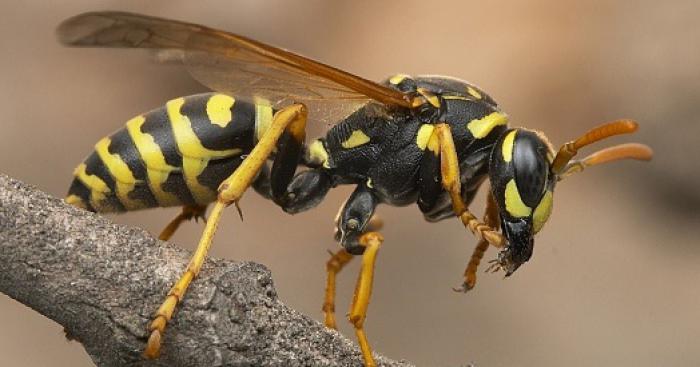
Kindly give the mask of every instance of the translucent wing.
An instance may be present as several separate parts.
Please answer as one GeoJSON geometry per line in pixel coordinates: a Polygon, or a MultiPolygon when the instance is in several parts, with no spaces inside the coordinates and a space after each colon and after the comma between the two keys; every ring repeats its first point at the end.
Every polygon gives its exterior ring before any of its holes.
{"type": "Polygon", "coordinates": [[[313,120],[331,123],[345,116],[372,99],[388,106],[411,107],[410,98],[398,91],[282,49],[267,45],[241,36],[195,24],[123,12],[93,12],[79,15],[64,21],[57,30],[59,38],[65,45],[89,47],[143,48],[156,50],[160,57],[184,64],[193,77],[209,88],[241,98],[262,98],[277,107],[294,102],[302,102],[308,105],[313,120]]]}

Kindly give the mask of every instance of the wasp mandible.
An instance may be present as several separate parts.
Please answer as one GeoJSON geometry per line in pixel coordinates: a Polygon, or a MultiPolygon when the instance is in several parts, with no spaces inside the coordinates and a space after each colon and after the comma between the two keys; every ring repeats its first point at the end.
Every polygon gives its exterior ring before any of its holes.
{"type": "Polygon", "coordinates": [[[653,151],[643,144],[624,144],[601,150],[579,160],[573,160],[579,149],[611,136],[635,132],[637,124],[630,120],[618,120],[593,129],[555,151],[543,133],[523,128],[509,128],[508,117],[488,94],[474,85],[451,77],[395,75],[379,84],[284,50],[238,35],[194,24],[124,12],[91,12],[65,20],[58,28],[58,37],[65,45],[87,47],[144,48],[182,64],[195,79],[216,92],[173,99],[164,106],[129,120],[124,128],[98,142],[93,153],[76,168],[66,202],[96,212],[120,212],[157,207],[182,206],[182,212],[162,231],[160,238],[167,241],[183,221],[204,216],[207,205],[212,204],[200,242],[184,274],[168,293],[149,326],[150,336],[144,354],[152,359],[158,356],[165,326],[204,262],[224,208],[237,204],[249,186],[291,214],[314,208],[335,185],[355,185],[355,190],[341,207],[336,223],[338,240],[343,247],[327,261],[328,274],[324,307],[326,325],[335,329],[335,276],[356,254],[364,257],[348,318],[354,326],[366,367],[375,365],[363,326],[370,297],[376,256],[383,241],[374,209],[381,203],[400,207],[415,203],[429,223],[456,216],[479,240],[465,272],[464,291],[475,287],[477,267],[489,245],[501,250],[492,267],[510,275],[533,255],[534,235],[541,230],[552,212],[554,188],[558,181],[589,166],[622,159],[650,160],[653,151]],[[484,180],[491,182],[483,222],[467,209],[484,180]],[[324,136],[306,143],[306,121],[336,123],[324,136]]]}

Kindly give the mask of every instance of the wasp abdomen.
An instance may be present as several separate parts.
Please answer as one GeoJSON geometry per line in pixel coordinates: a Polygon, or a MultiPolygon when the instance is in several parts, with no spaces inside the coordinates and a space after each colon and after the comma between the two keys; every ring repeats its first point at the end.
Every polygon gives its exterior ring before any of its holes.
{"type": "Polygon", "coordinates": [[[69,190],[67,202],[96,212],[117,212],[156,207],[191,205],[205,205],[215,200],[218,185],[234,171],[241,161],[241,157],[251,151],[259,137],[271,122],[273,110],[269,105],[235,100],[232,96],[210,93],[174,99],[162,107],[129,120],[124,127],[112,135],[101,140],[95,146],[95,150],[74,172],[75,178],[69,190]]]}

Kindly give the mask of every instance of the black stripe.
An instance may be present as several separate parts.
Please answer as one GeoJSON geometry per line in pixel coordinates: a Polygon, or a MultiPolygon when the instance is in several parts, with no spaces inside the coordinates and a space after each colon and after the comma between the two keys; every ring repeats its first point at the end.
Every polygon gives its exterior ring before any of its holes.
{"type": "Polygon", "coordinates": [[[158,207],[158,203],[154,196],[150,190],[147,172],[145,165],[134,143],[126,129],[121,129],[110,137],[111,142],[108,148],[109,153],[118,155],[127,165],[136,180],[141,181],[135,185],[134,189],[126,195],[131,199],[143,202],[147,208],[158,207]]]}
{"type": "Polygon", "coordinates": [[[138,180],[147,180],[147,173],[145,164],[142,160],[137,148],[126,129],[122,129],[114,133],[110,138],[111,142],[108,147],[109,153],[118,155],[127,165],[134,176],[138,180]]]}
{"type": "Polygon", "coordinates": [[[182,172],[171,172],[168,176],[167,180],[162,184],[163,191],[171,193],[175,195],[179,200],[181,204],[186,205],[198,205],[191,193],[187,185],[182,172]]]}
{"type": "Polygon", "coordinates": [[[80,198],[85,205],[87,210],[94,212],[96,212],[95,208],[91,204],[90,200],[90,196],[91,192],[89,188],[87,188],[83,182],[76,178],[75,178],[72,183],[68,191],[68,195],[74,195],[80,198]]]}
{"type": "Polygon", "coordinates": [[[243,160],[238,156],[228,158],[210,161],[206,167],[197,178],[198,182],[204,186],[209,188],[216,192],[218,191],[218,188],[222,181],[229,177],[240,164],[243,160]]]}
{"type": "Polygon", "coordinates": [[[87,175],[94,175],[103,180],[111,192],[106,194],[105,200],[108,206],[111,206],[114,211],[125,211],[125,208],[116,195],[116,185],[115,180],[97,153],[93,151],[85,161],[86,169],[85,171],[87,175]]]}
{"type": "Polygon", "coordinates": [[[255,129],[255,109],[254,105],[248,102],[240,101],[235,102],[232,109],[232,121],[226,127],[222,127],[216,124],[211,123],[206,111],[207,102],[215,94],[201,94],[184,98],[185,102],[182,107],[180,112],[184,115],[188,117],[191,123],[192,129],[199,139],[203,147],[212,150],[218,151],[238,148],[248,151],[253,148],[255,129]]]}
{"type": "Polygon", "coordinates": [[[165,158],[166,163],[174,167],[182,167],[182,158],[178,149],[177,145],[167,113],[166,107],[162,107],[144,115],[145,121],[141,127],[141,132],[151,135],[156,143],[160,148],[165,158]]]}
{"type": "Polygon", "coordinates": [[[85,171],[87,175],[94,175],[104,181],[107,186],[110,190],[114,191],[116,186],[115,181],[113,177],[97,153],[93,151],[87,158],[84,162],[86,167],[85,171]]]}

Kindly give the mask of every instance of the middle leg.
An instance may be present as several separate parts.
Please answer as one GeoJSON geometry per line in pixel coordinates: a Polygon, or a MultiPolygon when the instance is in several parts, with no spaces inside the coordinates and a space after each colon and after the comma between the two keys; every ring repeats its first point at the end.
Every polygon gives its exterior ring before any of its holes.
{"type": "Polygon", "coordinates": [[[337,220],[337,238],[344,248],[332,257],[328,264],[328,275],[325,302],[323,308],[326,318],[326,325],[330,327],[335,326],[335,276],[351,259],[353,255],[362,255],[362,265],[349,315],[349,320],[354,326],[365,364],[369,367],[376,366],[364,329],[364,323],[371,293],[374,267],[377,252],[383,240],[381,235],[374,231],[381,227],[381,221],[373,214],[379,201],[370,188],[362,184],[357,186],[355,190],[340,211],[337,220]]]}
{"type": "MultiPolygon", "coordinates": [[[[342,270],[355,256],[343,248],[334,253],[331,251],[331,258],[327,261],[326,266],[327,277],[324,301],[322,309],[324,313],[324,323],[328,328],[337,329],[337,325],[335,315],[335,304],[337,276],[342,270]]],[[[383,224],[380,218],[374,213],[367,225],[362,232],[369,232],[378,231],[382,228],[383,224]]],[[[340,240],[342,235],[339,222],[337,224],[336,240],[340,240]]],[[[341,209],[338,220],[339,221],[344,208],[345,204],[341,209]]]]}
{"type": "Polygon", "coordinates": [[[366,336],[364,329],[364,325],[372,291],[375,261],[377,253],[383,241],[382,235],[377,232],[368,232],[359,237],[359,243],[364,249],[362,261],[362,265],[357,282],[354,294],[350,312],[348,316],[349,320],[354,326],[364,361],[366,367],[375,367],[376,363],[372,355],[372,351],[366,336]]]}

